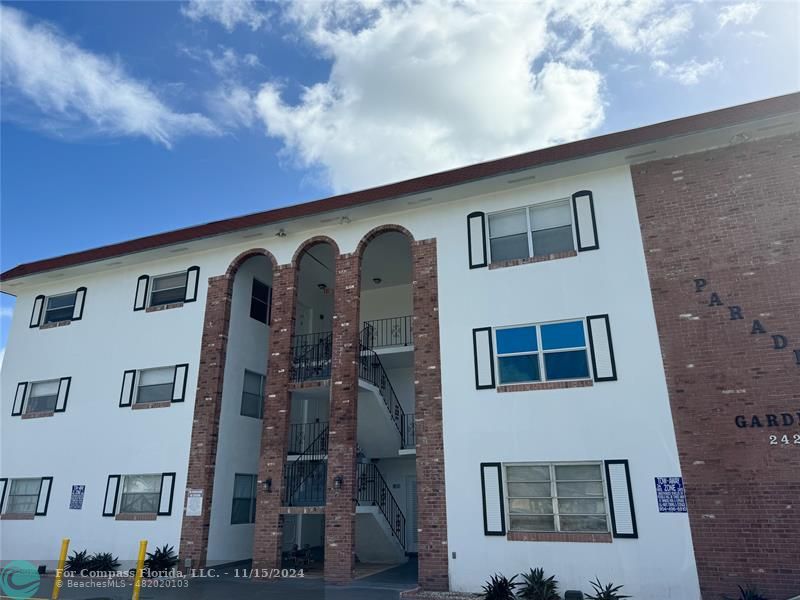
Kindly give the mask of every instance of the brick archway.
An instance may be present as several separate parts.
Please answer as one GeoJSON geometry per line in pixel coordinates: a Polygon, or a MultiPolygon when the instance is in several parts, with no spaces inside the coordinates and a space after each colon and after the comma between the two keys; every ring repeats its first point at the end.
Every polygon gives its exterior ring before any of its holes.
{"type": "Polygon", "coordinates": [[[334,257],[338,256],[340,252],[338,244],[331,238],[324,235],[315,236],[302,242],[295,252],[292,259],[291,264],[294,268],[299,268],[299,261],[304,253],[316,245],[325,244],[329,244],[333,250],[334,257]]]}
{"type": "Polygon", "coordinates": [[[271,264],[274,278],[278,262],[270,252],[262,248],[255,248],[243,252],[233,259],[223,275],[208,278],[208,285],[194,410],[186,488],[202,492],[202,511],[200,516],[186,516],[183,511],[179,555],[183,559],[190,559],[193,567],[204,566],[207,558],[210,523],[220,419],[234,280],[241,266],[249,259],[259,256],[266,257],[271,264]]]}

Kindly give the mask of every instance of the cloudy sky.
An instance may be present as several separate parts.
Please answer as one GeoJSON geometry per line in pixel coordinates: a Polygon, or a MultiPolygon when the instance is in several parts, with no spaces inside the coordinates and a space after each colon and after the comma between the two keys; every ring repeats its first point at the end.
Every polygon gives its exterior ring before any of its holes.
{"type": "MultiPolygon", "coordinates": [[[[541,0],[528,2],[442,1],[273,2],[192,0],[187,2],[3,2],[0,6],[0,46],[2,79],[0,261],[3,271],[19,263],[174,228],[308,200],[572,140],[790,92],[800,89],[799,4],[791,1],[541,0]]],[[[0,325],[6,330],[13,299],[0,300],[0,325]]]]}

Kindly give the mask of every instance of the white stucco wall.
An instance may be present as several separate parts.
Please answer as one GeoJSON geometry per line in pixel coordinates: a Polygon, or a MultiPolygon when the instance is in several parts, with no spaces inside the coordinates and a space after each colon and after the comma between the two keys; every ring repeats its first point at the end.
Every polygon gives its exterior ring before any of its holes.
{"type": "MultiPolygon", "coordinates": [[[[562,589],[586,589],[594,576],[626,585],[624,591],[641,600],[696,600],[699,596],[687,515],[658,513],[653,477],[680,475],[677,453],[629,170],[620,168],[414,209],[296,234],[261,240],[281,264],[288,263],[301,242],[315,235],[332,236],[343,253],[353,252],[361,238],[376,225],[397,222],[419,239],[437,238],[442,382],[450,580],[453,590],[476,590],[494,572],[513,574],[539,565],[559,577],[562,589]],[[552,462],[614,459],[629,458],[639,539],[615,539],[613,543],[517,542],[483,535],[480,462],[552,462]],[[619,380],[586,388],[510,393],[474,389],[472,328],[580,318],[599,313],[610,314],[619,380]],[[580,189],[593,190],[600,248],[571,258],[496,270],[468,269],[466,215],[476,209],[488,212],[566,197],[580,189]]],[[[189,362],[189,391],[195,387],[207,276],[222,274],[234,256],[256,244],[242,240],[219,250],[173,256],[164,250],[165,259],[74,281],[54,280],[52,286],[20,289],[3,368],[1,477],[55,475],[49,515],[30,522],[0,522],[3,556],[30,557],[55,555],[62,535],[72,536],[74,544],[131,555],[139,538],[148,537],[157,543],[178,543],[180,513],[149,523],[116,522],[99,516],[108,473],[177,471],[176,506],[182,505],[194,397],[190,392],[182,405],[136,413],[116,408],[123,369],[189,362]],[[137,275],[170,271],[200,264],[202,284],[196,304],[149,315],[130,311],[137,275]],[[72,375],[73,388],[67,413],[47,419],[23,421],[9,417],[16,381],[72,375]],[[68,291],[83,284],[90,288],[83,322],[51,331],[28,330],[27,324],[34,295],[68,291]],[[82,511],[67,510],[71,483],[87,483],[86,502],[82,511]],[[46,441],[43,453],[23,452],[32,439],[46,441]]]]}

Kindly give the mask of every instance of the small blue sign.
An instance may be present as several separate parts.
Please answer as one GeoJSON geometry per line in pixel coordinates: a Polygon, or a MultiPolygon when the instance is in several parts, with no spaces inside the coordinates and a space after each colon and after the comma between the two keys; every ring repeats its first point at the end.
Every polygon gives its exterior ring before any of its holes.
{"type": "Polygon", "coordinates": [[[655,477],[655,483],[659,512],[666,513],[686,513],[687,509],[685,492],[682,477],[655,477]]]}
{"type": "Polygon", "coordinates": [[[84,498],[85,489],[85,485],[73,485],[71,495],[70,504],[69,508],[78,510],[82,509],[83,502],[84,498]]]}

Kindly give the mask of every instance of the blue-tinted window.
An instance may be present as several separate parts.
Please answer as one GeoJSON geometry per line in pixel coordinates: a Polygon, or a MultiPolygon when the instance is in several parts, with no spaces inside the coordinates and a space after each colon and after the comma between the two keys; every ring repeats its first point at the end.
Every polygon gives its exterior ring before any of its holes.
{"type": "Polygon", "coordinates": [[[538,346],[535,326],[524,326],[524,327],[500,329],[496,330],[497,354],[505,354],[537,351],[538,346]]]}
{"type": "Polygon", "coordinates": [[[544,353],[546,380],[572,379],[587,378],[589,374],[588,362],[585,350],[577,350],[573,351],[544,353]]]}
{"type": "Polygon", "coordinates": [[[540,379],[540,371],[537,353],[528,355],[523,355],[500,357],[498,358],[499,370],[499,380],[501,384],[508,384],[524,382],[537,381],[540,379]]]}
{"type": "Polygon", "coordinates": [[[574,348],[585,347],[584,327],[582,321],[574,321],[572,322],[546,324],[541,326],[542,345],[544,350],[548,350],[564,348],[574,348]]]}

